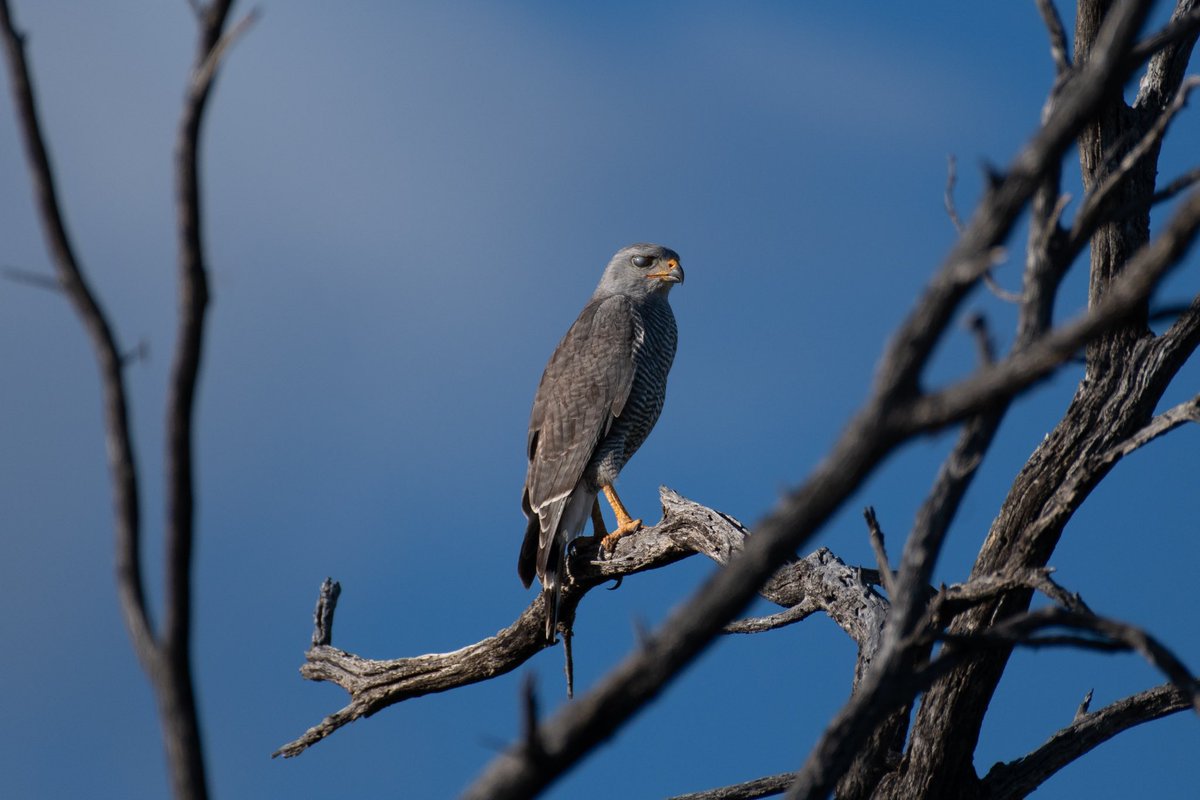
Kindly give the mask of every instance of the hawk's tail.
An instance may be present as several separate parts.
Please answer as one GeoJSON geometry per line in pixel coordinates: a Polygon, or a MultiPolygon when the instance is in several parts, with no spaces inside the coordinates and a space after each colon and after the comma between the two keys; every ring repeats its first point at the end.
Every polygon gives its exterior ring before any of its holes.
{"type": "Polygon", "coordinates": [[[546,629],[545,627],[546,640],[550,642],[554,641],[557,626],[561,588],[561,567],[563,554],[561,547],[553,547],[547,561],[545,572],[542,578],[543,587],[542,594],[544,600],[546,629]]]}
{"type": "Polygon", "coordinates": [[[553,542],[544,554],[538,552],[541,534],[541,524],[539,516],[531,512],[518,561],[518,575],[527,589],[539,572],[543,588],[542,593],[544,601],[546,624],[546,641],[553,641],[557,624],[561,584],[562,548],[553,542]],[[545,558],[544,566],[538,563],[540,554],[545,558]]]}

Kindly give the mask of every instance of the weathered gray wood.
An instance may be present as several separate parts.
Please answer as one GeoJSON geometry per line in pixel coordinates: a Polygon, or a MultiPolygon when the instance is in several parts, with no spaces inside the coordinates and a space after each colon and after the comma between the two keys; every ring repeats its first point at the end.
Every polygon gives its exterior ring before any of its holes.
{"type": "MultiPolygon", "coordinates": [[[[322,588],[313,640],[300,673],[308,680],[335,682],[350,694],[350,703],[305,732],[300,738],[280,748],[274,755],[293,756],[348,723],[405,700],[486,680],[512,671],[546,647],[542,600],[537,596],[514,622],[490,637],[452,652],[386,660],[367,659],[331,646],[333,583],[327,581],[322,588]]],[[[569,629],[581,599],[592,589],[616,579],[659,568],[699,553],[723,565],[743,550],[749,532],[736,519],[686,499],[664,486],[660,491],[664,517],[658,524],[621,538],[612,556],[604,557],[594,540],[580,540],[570,560],[570,581],[563,589],[559,618],[569,629]]],[[[878,647],[888,603],[874,591],[862,570],[848,567],[825,548],[785,566],[762,588],[761,596],[787,609],[798,608],[806,614],[818,609],[826,611],[858,644],[867,663],[878,647]]],[[[759,621],[749,621],[745,629],[771,629],[759,621]]]]}

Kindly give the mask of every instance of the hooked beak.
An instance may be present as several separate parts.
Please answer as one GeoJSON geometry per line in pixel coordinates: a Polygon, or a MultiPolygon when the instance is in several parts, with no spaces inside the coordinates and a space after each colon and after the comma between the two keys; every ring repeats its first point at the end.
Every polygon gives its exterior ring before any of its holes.
{"type": "Polygon", "coordinates": [[[668,269],[661,271],[647,274],[647,278],[659,280],[665,283],[684,283],[684,271],[676,259],[672,258],[666,262],[668,269]]]}

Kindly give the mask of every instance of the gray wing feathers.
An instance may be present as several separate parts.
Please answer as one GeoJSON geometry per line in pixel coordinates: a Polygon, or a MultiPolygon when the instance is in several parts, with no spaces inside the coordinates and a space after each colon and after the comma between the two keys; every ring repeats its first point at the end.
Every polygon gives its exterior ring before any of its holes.
{"type": "MultiPolygon", "coordinates": [[[[588,304],[555,350],[542,377],[533,403],[528,440],[529,465],[525,484],[524,505],[531,516],[527,539],[533,538],[533,516],[538,518],[537,574],[544,579],[547,564],[558,564],[549,551],[564,544],[557,533],[564,509],[598,445],[624,407],[632,386],[635,367],[633,355],[634,325],[632,305],[626,296],[614,296],[588,304]]],[[[523,581],[530,572],[531,541],[526,542],[519,565],[523,581]]]]}

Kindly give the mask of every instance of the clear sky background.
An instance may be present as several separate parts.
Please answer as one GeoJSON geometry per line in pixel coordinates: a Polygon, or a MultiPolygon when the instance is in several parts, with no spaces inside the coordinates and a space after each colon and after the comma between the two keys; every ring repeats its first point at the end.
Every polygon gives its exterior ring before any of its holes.
{"type": "MultiPolygon", "coordinates": [[[[542,367],[617,248],[635,241],[659,241],[681,252],[688,282],[672,293],[681,339],[662,420],[619,484],[632,511],[654,522],[660,483],[753,524],[814,465],[865,395],[881,347],[955,238],[941,201],[949,153],[960,159],[959,209],[968,214],[979,196],[982,163],[1005,164],[1036,124],[1053,69],[1035,3],[327,3],[262,1],[262,19],[230,54],[210,110],[203,151],[213,301],[199,398],[195,669],[213,791],[221,798],[452,797],[516,734],[520,678],[532,671],[547,712],[565,701],[558,648],[489,683],[407,702],[346,728],[292,761],[268,755],[345,702],[342,690],[298,677],[319,582],[328,574],[343,583],[334,644],[380,659],[456,649],[504,628],[534,596],[516,578],[527,412],[542,367]]],[[[121,624],[112,579],[112,527],[97,382],[90,346],[64,298],[26,285],[0,281],[0,571],[6,606],[0,617],[0,795],[16,798],[156,798],[168,793],[155,707],[121,624]]],[[[83,261],[127,348],[146,342],[150,357],[127,370],[143,488],[148,588],[160,598],[163,408],[175,317],[171,148],[195,34],[186,2],[18,2],[67,216],[83,261]]],[[[826,617],[776,632],[720,642],[639,717],[547,793],[558,798],[663,797],[797,768],[850,687],[854,646],[826,617]]],[[[1200,430],[1182,429],[1122,462],[1071,523],[1053,560],[1059,580],[1099,612],[1146,626],[1195,668],[1200,662],[1194,595],[1200,430]]],[[[1081,697],[1095,688],[1095,708],[1163,681],[1136,656],[1018,652],[994,700],[978,752],[977,769],[1025,754],[1070,720],[1081,697]]],[[[1041,797],[1178,796],[1200,784],[1200,721],[1184,713],[1124,734],[1051,779],[1041,797]]],[[[935,579],[961,581],[1018,467],[1059,417],[1082,373],[1072,366],[1014,406],[953,530],[935,579]]],[[[587,596],[576,625],[577,688],[583,692],[632,647],[637,624],[655,625],[713,569],[699,558],[587,596]]],[[[915,441],[889,460],[815,541],[853,564],[873,564],[859,509],[873,503],[896,552],[953,434],[915,441]]],[[[0,263],[49,273],[7,93],[0,104],[0,263]]],[[[1200,115],[1189,110],[1169,137],[1161,174],[1168,179],[1195,164],[1200,115]]],[[[938,354],[931,382],[962,376],[975,364],[970,336],[956,328],[938,354]]],[[[964,310],[982,310],[1006,347],[1014,310],[978,292],[964,310]]],[[[1200,280],[1196,255],[1158,294],[1162,303],[1190,299],[1200,280]]],[[[1084,302],[1084,272],[1076,268],[1063,291],[1060,319],[1084,302]]],[[[1200,368],[1182,372],[1166,403],[1197,392],[1200,368]]],[[[998,280],[1019,286],[1021,233],[998,280]]]]}

